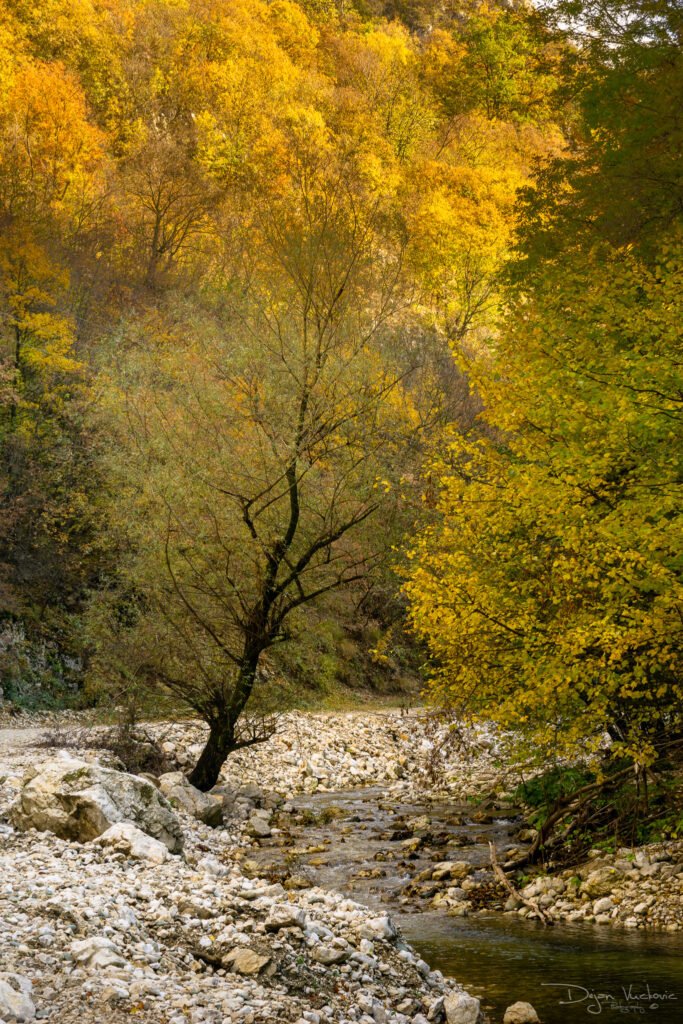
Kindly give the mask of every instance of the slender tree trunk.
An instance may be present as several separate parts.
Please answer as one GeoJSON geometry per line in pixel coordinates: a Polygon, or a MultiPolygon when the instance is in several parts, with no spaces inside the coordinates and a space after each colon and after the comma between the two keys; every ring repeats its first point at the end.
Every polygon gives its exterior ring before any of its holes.
{"type": "Polygon", "coordinates": [[[234,725],[230,723],[226,712],[226,720],[211,722],[209,736],[204,748],[189,778],[190,783],[198,789],[205,792],[209,790],[217,783],[223,764],[235,746],[234,725]]]}
{"type": "Polygon", "coordinates": [[[240,746],[235,731],[237,723],[251,695],[256,678],[258,663],[261,651],[261,647],[246,652],[243,664],[229,699],[220,703],[219,709],[209,723],[210,730],[207,742],[189,778],[191,784],[202,791],[208,791],[217,783],[222,767],[230,753],[240,746]]]}

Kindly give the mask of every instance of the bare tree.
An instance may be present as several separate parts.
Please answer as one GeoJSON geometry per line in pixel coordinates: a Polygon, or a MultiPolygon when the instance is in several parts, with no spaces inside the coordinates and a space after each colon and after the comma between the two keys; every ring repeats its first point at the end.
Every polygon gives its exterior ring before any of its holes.
{"type": "Polygon", "coordinates": [[[361,207],[349,168],[339,167],[309,190],[302,175],[295,196],[264,200],[258,210],[257,245],[244,246],[240,296],[222,300],[210,319],[171,328],[172,336],[138,347],[125,378],[127,430],[125,469],[128,499],[122,505],[134,543],[126,593],[136,593],[124,615],[117,605],[116,623],[134,621],[128,634],[128,670],[133,678],[169,691],[195,710],[209,725],[209,739],[189,779],[202,790],[212,787],[229,752],[265,738],[262,730],[244,731],[240,724],[253,692],[263,655],[305,625],[304,610],[324,595],[362,579],[387,546],[387,535],[365,527],[388,500],[381,472],[399,449],[407,398],[398,399],[399,375],[384,363],[373,338],[380,327],[399,312],[397,301],[403,246],[400,234],[387,244],[386,212],[376,203],[361,207]],[[384,217],[381,253],[377,224],[384,217]]]}

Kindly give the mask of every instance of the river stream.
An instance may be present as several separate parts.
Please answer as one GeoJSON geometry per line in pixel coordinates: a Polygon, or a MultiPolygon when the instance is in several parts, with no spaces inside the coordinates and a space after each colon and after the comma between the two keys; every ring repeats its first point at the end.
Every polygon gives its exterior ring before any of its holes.
{"type": "Polygon", "coordinates": [[[404,891],[412,876],[439,860],[465,860],[482,871],[489,866],[489,839],[500,849],[510,844],[515,828],[514,819],[471,820],[472,808],[447,804],[413,804],[394,799],[377,787],[305,796],[296,799],[294,821],[307,819],[280,838],[265,842],[253,856],[262,868],[287,861],[289,871],[327,888],[334,888],[371,907],[390,912],[405,937],[432,967],[455,979],[482,1000],[482,1005],[492,1021],[501,1021],[505,1007],[519,999],[533,1003],[543,1024],[573,1024],[598,1018],[609,1021],[635,1019],[654,1024],[681,1024],[683,1020],[683,935],[588,924],[557,924],[549,928],[514,915],[483,911],[455,918],[404,891]],[[405,840],[427,816],[430,843],[406,851],[405,840]]]}

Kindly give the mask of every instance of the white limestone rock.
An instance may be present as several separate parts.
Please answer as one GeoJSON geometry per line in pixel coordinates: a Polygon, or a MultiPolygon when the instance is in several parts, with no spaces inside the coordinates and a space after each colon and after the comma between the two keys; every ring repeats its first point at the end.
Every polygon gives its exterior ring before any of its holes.
{"type": "Polygon", "coordinates": [[[158,780],[159,788],[172,806],[186,812],[196,819],[214,828],[223,824],[223,800],[221,796],[204,793],[192,785],[182,772],[172,772],[161,775],[158,780]]]}
{"type": "Polygon", "coordinates": [[[480,1001],[474,997],[465,992],[458,992],[447,995],[444,1000],[444,1008],[447,1024],[476,1024],[479,1017],[480,1009],[480,1001]]]}
{"type": "Polygon", "coordinates": [[[88,968],[101,969],[112,967],[125,967],[125,961],[112,941],[102,936],[95,936],[72,942],[71,947],[71,952],[75,961],[83,966],[88,968]]]}
{"type": "Polygon", "coordinates": [[[105,847],[112,847],[116,852],[121,852],[130,857],[151,862],[157,864],[162,864],[169,857],[169,852],[164,843],[148,835],[131,822],[119,822],[113,825],[94,841],[95,844],[105,847]]]}
{"type": "Polygon", "coordinates": [[[34,1020],[36,1013],[35,1006],[31,997],[32,991],[32,985],[31,980],[22,975],[2,971],[0,975],[0,1019],[9,1022],[25,1022],[34,1020]]]}
{"type": "Polygon", "coordinates": [[[159,840],[172,852],[180,852],[183,844],[182,830],[177,818],[166,800],[149,781],[137,776],[107,768],[62,754],[26,771],[20,793],[9,810],[13,825],[22,830],[34,829],[51,832],[63,839],[87,843],[96,838],[117,822],[132,821],[146,833],[159,840]]]}

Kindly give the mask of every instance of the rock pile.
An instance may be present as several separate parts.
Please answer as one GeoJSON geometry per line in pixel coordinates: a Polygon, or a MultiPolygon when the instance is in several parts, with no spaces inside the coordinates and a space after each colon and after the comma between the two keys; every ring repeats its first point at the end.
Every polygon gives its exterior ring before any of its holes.
{"type": "Polygon", "coordinates": [[[105,767],[95,762],[87,762],[64,753],[27,770],[20,791],[10,810],[10,819],[17,828],[51,832],[62,838],[86,842],[100,836],[114,824],[126,821],[136,823],[145,832],[162,843],[170,852],[179,852],[182,847],[182,834],[179,821],[166,800],[149,780],[105,767]]]}
{"type": "Polygon", "coordinates": [[[144,1024],[423,1024],[473,1024],[476,1000],[456,990],[406,946],[388,915],[377,915],[339,894],[315,887],[295,892],[261,879],[246,879],[233,858],[244,824],[255,820],[253,812],[281,802],[251,786],[227,801],[246,812],[218,830],[204,824],[187,801],[179,800],[176,816],[151,782],[131,776],[111,782],[112,771],[94,762],[56,756],[21,780],[17,774],[0,778],[0,820],[10,812],[15,826],[0,823],[0,992],[1,1021],[52,1020],[59,1024],[121,1024],[133,1015],[144,1024]],[[103,792],[121,814],[123,802],[114,797],[125,790],[131,812],[141,785],[155,816],[161,807],[183,827],[184,849],[180,856],[169,856],[168,844],[148,834],[146,819],[115,821],[91,839],[93,806],[106,806],[103,792]],[[79,841],[73,836],[74,808],[83,806],[87,826],[79,841]]]}
{"type": "MultiPolygon", "coordinates": [[[[267,743],[233,753],[224,769],[222,778],[227,787],[237,789],[251,783],[291,798],[294,794],[355,788],[370,783],[419,789],[423,795],[433,789],[435,781],[428,778],[428,769],[434,758],[439,757],[438,783],[456,800],[496,789],[503,791],[517,780],[514,771],[507,774],[499,766],[500,742],[485,726],[461,730],[462,744],[443,745],[444,734],[427,714],[416,712],[383,711],[316,715],[294,712],[282,716],[276,733],[267,743]]],[[[186,768],[194,764],[205,742],[206,730],[200,723],[184,722],[156,727],[164,753],[186,768]]]]}
{"type": "Polygon", "coordinates": [[[537,907],[551,920],[637,928],[654,927],[674,932],[683,929],[683,841],[673,841],[636,849],[621,849],[612,855],[597,850],[587,863],[555,875],[538,875],[518,892],[522,899],[510,895],[502,888],[486,865],[475,866],[465,861],[441,862],[428,866],[411,877],[402,890],[406,896],[428,900],[431,906],[454,916],[467,916],[478,910],[503,909],[507,913],[531,919],[538,917],[533,907],[537,907]]]}
{"type": "Polygon", "coordinates": [[[438,1020],[448,988],[443,978],[402,945],[389,918],[369,919],[366,909],[340,895],[315,888],[294,895],[264,881],[247,879],[225,858],[206,857],[191,863],[173,857],[159,864],[128,857],[113,845],[82,845],[47,834],[5,832],[0,859],[0,960],[10,973],[0,980],[0,1006],[6,1020],[33,1020],[32,1005],[38,1018],[65,1024],[125,1020],[135,1011],[137,1020],[157,1024],[218,1024],[304,1021],[321,1024],[417,1024],[438,1020]],[[6,1011],[11,999],[17,1009],[13,1018],[6,1011]]]}
{"type": "MultiPolygon", "coordinates": [[[[594,850],[594,856],[579,869],[569,869],[556,876],[542,876],[535,879],[520,891],[524,899],[534,900],[552,919],[618,925],[629,928],[657,927],[672,931],[683,929],[683,840],[657,844],[637,850],[621,849],[613,855],[594,850]]],[[[510,896],[506,910],[524,917],[533,916],[533,912],[510,896]]]]}

